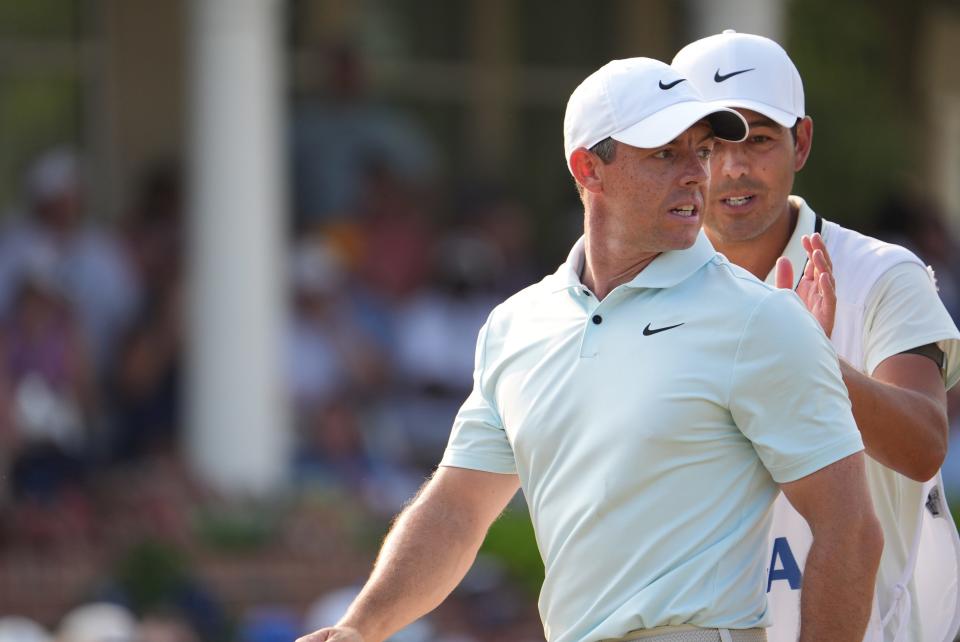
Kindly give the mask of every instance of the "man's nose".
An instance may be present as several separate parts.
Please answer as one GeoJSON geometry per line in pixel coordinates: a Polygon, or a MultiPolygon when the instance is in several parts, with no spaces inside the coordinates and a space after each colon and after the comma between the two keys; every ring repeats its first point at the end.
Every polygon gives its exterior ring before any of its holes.
{"type": "Polygon", "coordinates": [[[686,155],[686,161],[682,178],[682,183],[686,185],[696,184],[701,185],[706,184],[710,176],[710,167],[709,162],[701,157],[697,153],[686,155]]]}
{"type": "Polygon", "coordinates": [[[735,179],[739,178],[748,173],[749,169],[744,153],[744,149],[741,143],[731,143],[719,145],[715,148],[711,164],[711,169],[715,175],[721,175],[728,178],[735,179]]]}

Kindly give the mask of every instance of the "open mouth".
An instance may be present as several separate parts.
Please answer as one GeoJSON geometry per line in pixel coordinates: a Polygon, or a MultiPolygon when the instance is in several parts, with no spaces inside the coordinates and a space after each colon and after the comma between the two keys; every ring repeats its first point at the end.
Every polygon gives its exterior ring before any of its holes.
{"type": "Polygon", "coordinates": [[[687,218],[695,217],[698,211],[695,205],[684,205],[673,208],[669,210],[671,214],[687,218]]]}
{"type": "Polygon", "coordinates": [[[729,197],[721,199],[721,202],[726,205],[732,207],[741,207],[751,202],[755,198],[754,195],[747,195],[745,196],[737,196],[729,197]]]}

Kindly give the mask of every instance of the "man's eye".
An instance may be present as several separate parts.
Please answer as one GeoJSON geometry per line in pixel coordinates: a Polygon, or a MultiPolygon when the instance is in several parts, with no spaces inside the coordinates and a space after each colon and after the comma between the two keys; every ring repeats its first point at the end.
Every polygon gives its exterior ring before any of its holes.
{"type": "Polygon", "coordinates": [[[705,160],[711,158],[713,154],[713,148],[702,148],[698,151],[698,155],[700,158],[705,160]]]}
{"type": "Polygon", "coordinates": [[[652,157],[659,159],[668,159],[673,157],[673,151],[669,149],[664,149],[655,153],[652,157]]]}
{"type": "Polygon", "coordinates": [[[754,135],[749,138],[749,142],[761,144],[767,142],[771,140],[769,136],[763,135],[754,135]]]}

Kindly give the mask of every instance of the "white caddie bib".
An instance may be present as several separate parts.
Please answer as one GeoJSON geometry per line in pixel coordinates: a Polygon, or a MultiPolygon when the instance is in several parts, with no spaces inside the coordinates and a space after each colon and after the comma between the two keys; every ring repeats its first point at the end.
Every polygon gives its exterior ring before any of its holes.
{"type": "MultiPolygon", "coordinates": [[[[952,642],[960,628],[960,538],[944,497],[942,481],[939,474],[922,486],[922,501],[914,508],[920,514],[916,531],[909,541],[909,556],[897,582],[891,589],[889,605],[883,613],[876,591],[870,620],[864,642],[952,642]],[[908,629],[912,611],[918,614],[924,629],[924,640],[911,640],[908,629]],[[916,599],[910,596],[913,585],[916,599]]],[[[876,281],[889,269],[903,262],[923,263],[905,248],[881,242],[824,220],[822,233],[834,267],[838,298],[836,318],[832,341],[839,355],[862,372],[866,370],[863,333],[866,299],[876,281]]],[[[796,642],[799,636],[800,598],[804,568],[812,537],[806,522],[782,494],[775,501],[768,558],[769,562],[767,590],[772,626],[767,630],[769,642],[796,642]]],[[[799,279],[803,266],[794,266],[799,279]]],[[[818,232],[821,219],[817,218],[818,232]]]]}

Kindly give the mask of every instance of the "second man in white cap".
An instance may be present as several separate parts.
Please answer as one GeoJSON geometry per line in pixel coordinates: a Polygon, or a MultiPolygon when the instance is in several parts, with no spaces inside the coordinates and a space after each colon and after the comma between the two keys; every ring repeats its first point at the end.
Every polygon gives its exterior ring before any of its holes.
{"type": "MultiPolygon", "coordinates": [[[[937,477],[947,444],[946,390],[960,378],[960,335],[940,301],[933,281],[921,261],[907,250],[862,235],[819,217],[803,199],[791,195],[794,176],[806,163],[813,139],[813,122],[805,111],[803,85],[798,71],[781,46],[765,37],[728,31],[689,44],[676,55],[672,64],[708,99],[741,112],[751,127],[745,143],[716,145],[712,159],[712,180],[704,221],[705,230],[718,251],[769,284],[796,290],[822,325],[841,357],[840,365],[868,456],[867,475],[875,508],[884,529],[885,544],[867,641],[941,642],[954,639],[959,619],[957,584],[957,536],[937,477]]],[[[803,576],[800,567],[815,565],[808,527],[785,498],[779,498],[775,513],[768,589],[772,610],[771,642],[795,642],[800,624],[801,596],[813,590],[809,571],[803,576]]],[[[829,609],[829,594],[804,595],[801,609],[805,618],[829,609]]]]}

